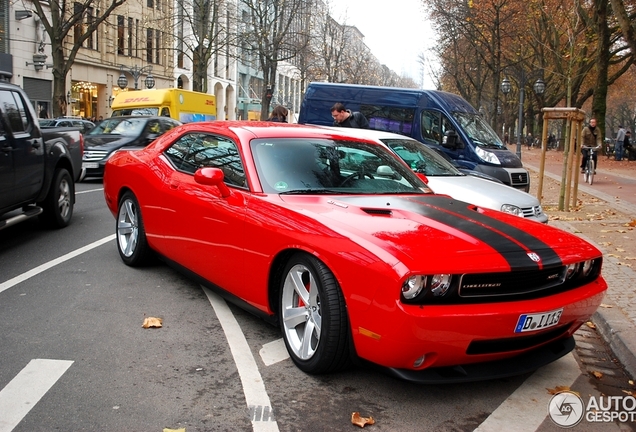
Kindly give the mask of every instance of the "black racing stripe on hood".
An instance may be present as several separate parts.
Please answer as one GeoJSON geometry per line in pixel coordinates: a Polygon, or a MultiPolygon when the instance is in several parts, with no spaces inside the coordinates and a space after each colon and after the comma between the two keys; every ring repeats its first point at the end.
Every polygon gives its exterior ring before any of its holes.
{"type": "Polygon", "coordinates": [[[423,197],[413,196],[404,197],[398,196],[384,197],[380,200],[376,197],[371,198],[343,197],[338,199],[361,207],[378,208],[385,210],[394,208],[409,211],[431,219],[459,230],[483,242],[499,252],[509,264],[512,270],[538,268],[545,266],[561,265],[561,261],[557,254],[545,243],[539,239],[513,226],[469,209],[470,204],[438,196],[427,196],[423,197]],[[540,258],[542,262],[538,263],[531,260],[527,254],[534,251],[540,258]]]}

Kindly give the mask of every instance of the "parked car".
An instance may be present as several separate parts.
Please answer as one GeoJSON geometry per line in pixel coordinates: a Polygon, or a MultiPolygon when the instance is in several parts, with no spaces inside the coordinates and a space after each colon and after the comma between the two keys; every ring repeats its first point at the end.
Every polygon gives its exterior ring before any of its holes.
{"type": "Polygon", "coordinates": [[[116,151],[123,148],[131,149],[144,147],[167,131],[168,131],[182,123],[168,117],[150,116],[120,116],[118,117],[111,117],[103,120],[85,136],[85,148],[82,166],[82,179],[89,177],[102,177],[104,172],[104,166],[109,157],[116,151]]]}
{"type": "Polygon", "coordinates": [[[64,127],[69,127],[78,128],[83,135],[96,126],[93,122],[79,118],[72,118],[60,117],[53,119],[39,119],[39,124],[41,128],[64,127]]]}
{"type": "Polygon", "coordinates": [[[27,94],[18,86],[0,81],[0,229],[6,228],[15,224],[38,216],[51,227],[60,228],[67,226],[71,221],[75,200],[75,182],[80,174],[83,145],[83,137],[79,131],[66,128],[40,128],[37,120],[36,113],[27,94]]]}
{"type": "MultiPolygon", "coordinates": [[[[509,213],[534,220],[543,223],[547,223],[548,217],[543,211],[537,198],[523,191],[507,186],[500,182],[496,182],[462,173],[434,150],[414,139],[393,133],[373,130],[355,129],[344,133],[360,138],[368,138],[386,146],[409,165],[414,171],[425,175],[427,184],[437,193],[445,194],[457,199],[484,207],[509,213]]],[[[343,128],[332,128],[337,132],[341,132],[343,128]]]]}
{"type": "Polygon", "coordinates": [[[221,121],[185,124],[138,151],[118,151],[106,163],[104,186],[106,204],[115,218],[116,244],[122,261],[129,266],[141,266],[157,255],[235,303],[280,327],[291,360],[303,371],[314,374],[333,372],[348,366],[352,359],[363,359],[383,367],[401,378],[423,382],[462,381],[507,376],[531,371],[568,353],[574,348],[573,333],[596,311],[608,286],[601,275],[602,254],[595,246],[576,236],[556,228],[433,193],[406,164],[377,142],[330,129],[300,125],[221,121]]]}

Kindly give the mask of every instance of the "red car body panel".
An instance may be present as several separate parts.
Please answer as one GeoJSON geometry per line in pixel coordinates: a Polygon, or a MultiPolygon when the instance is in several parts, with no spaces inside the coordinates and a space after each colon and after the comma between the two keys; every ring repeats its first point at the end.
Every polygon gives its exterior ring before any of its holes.
{"type": "MultiPolygon", "coordinates": [[[[321,195],[284,195],[264,193],[250,149],[250,140],[256,137],[305,137],[350,139],[343,133],[304,126],[269,127],[238,122],[189,123],[170,131],[143,150],[117,153],[107,163],[104,181],[105,198],[111,212],[117,217],[119,197],[127,190],[133,191],[139,202],[149,245],[160,254],[176,262],[267,315],[275,314],[270,295],[273,264],[277,257],[289,250],[302,250],[317,257],[333,272],[345,298],[353,343],[358,356],[384,367],[413,370],[415,361],[426,353],[426,360],[419,368],[465,364],[505,359],[533,349],[552,340],[569,336],[592,315],[600,303],[607,286],[602,277],[577,288],[533,299],[470,304],[410,305],[400,301],[400,289],[409,274],[508,272],[514,269],[515,262],[506,256],[518,248],[521,255],[535,253],[566,264],[602,256],[597,248],[573,235],[558,229],[511,215],[479,208],[438,195],[357,197],[321,195]],[[247,188],[230,187],[230,196],[223,197],[219,188],[197,183],[192,175],[175,170],[162,152],[179,136],[190,131],[214,132],[230,138],[239,146],[247,180],[247,188]],[[468,347],[475,341],[504,340],[527,336],[513,332],[520,315],[548,312],[562,308],[558,336],[525,348],[482,354],[467,354],[468,347]],[[543,249],[529,248],[517,233],[541,240],[532,244],[545,244],[543,249]],[[485,233],[481,237],[464,228],[470,225],[485,233]],[[499,221],[515,229],[509,232],[499,221]]],[[[534,335],[554,331],[554,328],[530,333],[534,335]]]]}

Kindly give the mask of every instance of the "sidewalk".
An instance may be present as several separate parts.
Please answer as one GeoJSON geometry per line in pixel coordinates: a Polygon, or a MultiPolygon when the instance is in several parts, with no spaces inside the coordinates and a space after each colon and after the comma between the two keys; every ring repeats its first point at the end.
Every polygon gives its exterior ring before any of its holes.
{"type": "MultiPolygon", "coordinates": [[[[542,204],[550,219],[549,224],[584,238],[597,246],[604,253],[603,275],[608,284],[608,289],[602,305],[592,318],[597,328],[627,372],[632,378],[636,377],[636,271],[631,266],[636,264],[636,250],[636,203],[632,197],[636,196],[636,162],[617,162],[600,155],[597,169],[598,187],[596,181],[592,187],[582,182],[582,177],[579,178],[578,197],[580,207],[573,210],[580,213],[558,212],[556,205],[560,190],[563,152],[547,151],[546,158],[542,204]],[[603,219],[607,214],[608,220],[603,219]]],[[[522,151],[522,163],[531,173],[531,194],[536,196],[541,150],[537,148],[527,151],[525,147],[522,151]]],[[[509,150],[515,152],[516,148],[510,145],[509,150]]]]}

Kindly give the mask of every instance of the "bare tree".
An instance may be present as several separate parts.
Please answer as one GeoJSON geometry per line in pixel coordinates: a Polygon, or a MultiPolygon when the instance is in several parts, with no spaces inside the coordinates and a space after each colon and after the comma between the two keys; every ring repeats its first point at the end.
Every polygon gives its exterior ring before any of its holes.
{"type": "Polygon", "coordinates": [[[66,77],[74,63],[77,53],[93,35],[99,27],[110,15],[117,8],[127,0],[86,0],[73,2],[65,0],[37,0],[33,2],[34,10],[51,42],[53,70],[53,102],[53,115],[58,116],[66,113],[66,77]],[[64,43],[72,32],[73,36],[73,42],[70,46],[64,43]],[[50,20],[45,12],[45,7],[50,10],[50,20]]]}
{"type": "Polygon", "coordinates": [[[239,4],[249,12],[250,25],[243,30],[242,38],[248,42],[252,51],[258,59],[259,65],[263,74],[263,86],[261,112],[261,118],[267,118],[271,100],[269,96],[276,84],[278,62],[292,60],[304,48],[303,44],[307,39],[302,35],[305,31],[302,18],[307,16],[312,4],[312,0],[240,0],[239,4]]]}
{"type": "Polygon", "coordinates": [[[183,67],[184,56],[189,58],[192,64],[192,78],[193,90],[208,93],[208,72],[211,62],[215,72],[217,72],[218,58],[221,55],[229,57],[237,38],[235,8],[229,7],[232,3],[224,0],[178,0],[176,5],[177,9],[177,27],[174,35],[177,46],[178,65],[183,67]]]}

